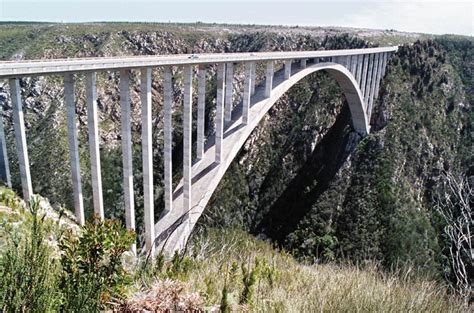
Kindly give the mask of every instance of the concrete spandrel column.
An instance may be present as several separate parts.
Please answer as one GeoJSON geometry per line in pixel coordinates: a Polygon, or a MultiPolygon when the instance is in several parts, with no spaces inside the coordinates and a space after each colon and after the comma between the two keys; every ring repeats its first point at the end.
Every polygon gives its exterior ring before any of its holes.
{"type": "Polygon", "coordinates": [[[17,151],[23,197],[27,203],[33,194],[30,172],[25,130],[24,121],[24,116],[21,99],[21,90],[18,79],[9,79],[9,83],[11,95],[13,114],[13,119],[16,147],[17,151]]]}
{"type": "Polygon", "coordinates": [[[266,76],[265,87],[265,91],[264,96],[267,98],[271,96],[271,93],[273,84],[274,66],[274,62],[272,61],[267,61],[266,76]]]}
{"type": "Polygon", "coordinates": [[[1,106],[0,107],[0,179],[10,188],[12,187],[11,182],[11,177],[9,165],[8,155],[6,145],[6,139],[4,130],[3,117],[3,110],[1,106]]]}
{"type": "Polygon", "coordinates": [[[355,78],[356,74],[357,66],[357,55],[354,55],[350,57],[351,59],[351,66],[350,70],[352,74],[355,78]]]}
{"type": "Polygon", "coordinates": [[[76,112],[74,90],[74,83],[73,74],[67,73],[64,76],[64,93],[67,115],[68,142],[69,144],[69,154],[71,169],[72,182],[75,213],[77,221],[80,225],[84,225],[85,221],[83,202],[82,188],[81,183],[80,162],[78,150],[78,142],[76,120],[75,116],[76,112]]]}
{"type": "Polygon", "coordinates": [[[155,252],[155,247],[153,243],[155,238],[154,217],[153,175],[153,157],[152,134],[152,110],[151,87],[151,68],[145,68],[141,70],[141,83],[140,81],[142,117],[141,115],[142,132],[141,136],[142,144],[142,157],[143,179],[143,191],[144,213],[145,235],[145,247],[152,257],[155,252]]]}
{"type": "Polygon", "coordinates": [[[173,91],[172,86],[172,68],[169,66],[165,66],[164,69],[164,175],[165,203],[165,208],[163,214],[164,215],[172,211],[173,207],[172,182],[172,98],[173,91]]]}
{"type": "Polygon", "coordinates": [[[183,207],[185,212],[189,212],[191,209],[192,192],[191,188],[192,170],[192,103],[192,79],[193,73],[191,65],[186,65],[183,70],[184,76],[184,97],[183,120],[183,202],[183,207]]]}
{"type": "Polygon", "coordinates": [[[251,62],[252,66],[251,77],[251,95],[253,95],[255,94],[256,80],[256,62],[254,61],[255,62],[251,62]]]}
{"type": "Polygon", "coordinates": [[[100,161],[99,135],[98,122],[97,101],[96,86],[96,72],[88,72],[86,75],[86,90],[87,112],[88,130],[89,140],[90,156],[91,172],[93,195],[94,212],[100,219],[104,219],[103,199],[102,192],[101,164],[100,161]]]}
{"type": "Polygon", "coordinates": [[[360,87],[362,94],[363,97],[365,97],[365,91],[367,79],[368,66],[369,60],[369,58],[370,55],[365,54],[367,55],[364,55],[364,61],[363,70],[362,74],[360,87]]]}
{"type": "Polygon", "coordinates": [[[285,79],[289,79],[291,76],[291,72],[292,60],[285,60],[284,73],[284,75],[285,79]]]}
{"type": "Polygon", "coordinates": [[[357,67],[356,76],[356,80],[360,87],[362,74],[363,62],[363,55],[358,55],[357,58],[357,67]]]}
{"type": "Polygon", "coordinates": [[[197,127],[197,141],[196,143],[197,147],[196,152],[197,150],[197,159],[201,161],[204,151],[204,142],[205,138],[204,133],[205,131],[204,127],[205,117],[205,111],[206,73],[205,65],[200,65],[198,69],[198,104],[197,127]]]}
{"type": "Polygon", "coordinates": [[[370,90],[372,82],[373,75],[374,59],[374,54],[371,54],[369,57],[368,67],[367,78],[365,89],[364,98],[364,103],[366,107],[367,109],[370,95],[370,90]]]}
{"type": "Polygon", "coordinates": [[[387,64],[388,60],[389,53],[383,53],[383,57],[382,72],[382,76],[380,77],[385,77],[386,69],[387,64]]]}
{"type": "Polygon", "coordinates": [[[222,160],[222,146],[223,136],[224,114],[224,91],[225,85],[224,87],[225,81],[225,64],[221,63],[217,65],[217,84],[216,107],[216,118],[215,153],[215,162],[220,164],[222,160]]]}
{"type": "MultiPolygon", "coordinates": [[[[134,201],[132,155],[131,121],[130,91],[129,76],[130,75],[129,70],[120,70],[120,82],[119,86],[120,90],[121,120],[121,135],[122,151],[123,173],[124,203],[126,226],[129,230],[135,230],[135,214],[134,201]]],[[[145,90],[141,90],[142,96],[147,98],[149,93],[151,99],[151,88],[147,90],[145,85],[145,90]]],[[[131,250],[136,254],[136,247],[134,243],[131,250]]],[[[146,99],[145,100],[145,106],[146,104],[146,99]]]]}
{"type": "Polygon", "coordinates": [[[225,92],[225,122],[227,122],[231,121],[232,117],[233,94],[233,63],[227,63],[226,65],[225,92]]]}
{"type": "Polygon", "coordinates": [[[377,83],[380,77],[381,58],[382,54],[377,54],[375,55],[374,66],[374,70],[372,84],[371,89],[371,93],[369,101],[369,105],[368,116],[370,117],[372,112],[373,104],[374,100],[377,95],[376,91],[377,87],[377,83]]]}
{"type": "Polygon", "coordinates": [[[307,60],[305,59],[301,59],[300,62],[300,67],[301,69],[305,69],[307,65],[307,60]]]}
{"type": "Polygon", "coordinates": [[[251,94],[252,76],[252,64],[248,61],[245,65],[245,76],[244,89],[243,102],[242,117],[242,121],[244,125],[248,124],[249,115],[250,101],[251,94]]]}

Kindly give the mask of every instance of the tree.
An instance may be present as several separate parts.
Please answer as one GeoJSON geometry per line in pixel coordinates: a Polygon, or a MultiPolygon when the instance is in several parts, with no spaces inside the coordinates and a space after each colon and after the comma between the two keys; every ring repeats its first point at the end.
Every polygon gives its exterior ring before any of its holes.
{"type": "Polygon", "coordinates": [[[449,261],[454,277],[455,289],[467,302],[472,301],[472,288],[470,284],[474,269],[474,250],[472,244],[474,224],[473,220],[472,211],[473,197],[474,191],[467,178],[461,174],[448,173],[443,174],[443,183],[442,187],[438,192],[438,198],[436,204],[436,208],[447,224],[444,229],[449,241],[449,261]]]}

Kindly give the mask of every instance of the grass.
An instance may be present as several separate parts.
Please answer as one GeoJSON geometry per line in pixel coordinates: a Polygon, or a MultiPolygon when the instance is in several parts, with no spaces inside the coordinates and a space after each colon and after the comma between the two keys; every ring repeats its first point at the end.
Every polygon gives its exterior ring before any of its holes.
{"type": "MultiPolygon", "coordinates": [[[[332,312],[336,311],[391,312],[460,312],[467,311],[457,299],[449,295],[446,290],[435,282],[423,279],[413,272],[384,273],[374,264],[367,265],[362,268],[349,265],[326,264],[322,265],[307,265],[296,262],[289,254],[277,250],[270,245],[238,230],[211,230],[195,237],[187,254],[183,257],[175,256],[170,262],[165,262],[159,257],[154,266],[146,272],[140,272],[136,280],[134,295],[129,301],[135,308],[139,307],[146,291],[159,285],[162,291],[164,282],[178,291],[180,302],[184,303],[190,297],[194,299],[193,306],[201,302],[201,308],[208,310],[219,308],[223,311],[236,311],[247,310],[259,312],[332,312]],[[196,301],[196,293],[202,298],[196,301]]],[[[176,303],[166,308],[175,308],[176,303]]]]}

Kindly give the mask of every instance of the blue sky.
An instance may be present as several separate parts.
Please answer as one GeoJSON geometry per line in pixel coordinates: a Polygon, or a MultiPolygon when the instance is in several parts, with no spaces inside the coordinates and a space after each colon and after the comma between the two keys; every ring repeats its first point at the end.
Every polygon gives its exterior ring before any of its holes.
{"type": "Polygon", "coordinates": [[[457,0],[450,1],[416,0],[409,1],[397,0],[368,1],[362,0],[298,0],[294,1],[246,0],[210,0],[206,1],[190,0],[138,0],[134,1],[116,0],[0,0],[0,21],[44,21],[67,22],[113,21],[184,22],[193,22],[197,21],[223,23],[267,24],[361,27],[441,34],[448,33],[474,36],[474,8],[473,1],[457,0]]]}

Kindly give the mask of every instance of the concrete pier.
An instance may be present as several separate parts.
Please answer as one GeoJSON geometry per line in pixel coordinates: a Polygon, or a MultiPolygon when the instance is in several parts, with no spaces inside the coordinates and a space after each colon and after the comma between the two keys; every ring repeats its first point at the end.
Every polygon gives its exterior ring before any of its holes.
{"type": "Polygon", "coordinates": [[[82,190],[80,166],[80,162],[78,150],[78,142],[76,120],[76,111],[74,89],[74,82],[73,75],[67,72],[64,76],[64,94],[67,116],[68,141],[69,145],[69,154],[71,170],[75,214],[77,221],[80,225],[84,225],[85,221],[82,190]]]}
{"type": "Polygon", "coordinates": [[[357,65],[358,65],[357,60],[358,62],[358,57],[357,55],[353,55],[352,57],[351,55],[351,68],[350,70],[353,76],[356,77],[357,65]]]}
{"type": "Polygon", "coordinates": [[[0,180],[2,180],[10,189],[12,186],[11,181],[11,177],[9,163],[8,154],[6,144],[6,139],[4,130],[3,115],[3,109],[4,108],[0,107],[0,180]]]}
{"type": "Polygon", "coordinates": [[[145,249],[153,256],[155,252],[155,247],[153,243],[155,238],[154,225],[154,210],[153,175],[153,155],[152,132],[152,109],[151,86],[151,68],[143,68],[140,73],[140,93],[142,113],[141,119],[142,127],[141,139],[142,143],[142,158],[143,180],[143,192],[145,235],[145,249]]]}
{"type": "Polygon", "coordinates": [[[370,55],[366,54],[365,56],[364,54],[364,62],[362,76],[361,81],[362,79],[362,81],[359,87],[363,96],[365,97],[365,91],[367,83],[368,65],[370,59],[370,55]]]}
{"type": "Polygon", "coordinates": [[[256,78],[256,62],[251,62],[252,69],[251,72],[251,95],[253,96],[255,94],[256,78]]]}
{"type": "Polygon", "coordinates": [[[364,56],[362,55],[358,55],[357,58],[357,65],[356,80],[360,87],[361,81],[363,65],[363,62],[364,56]]]}
{"type": "Polygon", "coordinates": [[[165,203],[165,207],[162,215],[165,215],[172,211],[173,207],[172,182],[172,101],[173,97],[172,76],[172,70],[170,66],[166,66],[163,68],[164,82],[164,102],[163,107],[164,105],[164,175],[165,203]]]}
{"type": "Polygon", "coordinates": [[[184,202],[183,207],[187,213],[191,210],[191,192],[192,194],[191,185],[192,173],[191,169],[192,165],[192,85],[193,73],[191,65],[187,65],[183,68],[184,80],[184,96],[183,119],[183,196],[183,200],[184,202]]]}
{"type": "Polygon", "coordinates": [[[242,122],[244,125],[248,124],[249,116],[249,111],[251,95],[251,86],[253,85],[252,78],[253,80],[252,73],[252,63],[248,62],[245,65],[245,77],[244,88],[243,101],[242,118],[242,122]]]}
{"type": "Polygon", "coordinates": [[[364,94],[364,102],[368,109],[368,102],[371,93],[370,90],[372,82],[373,69],[374,65],[374,54],[370,54],[372,55],[369,55],[367,78],[364,94]]]}
{"type": "Polygon", "coordinates": [[[266,71],[265,90],[264,96],[266,97],[270,97],[273,84],[274,68],[274,62],[272,61],[268,61],[267,64],[266,71]]]}
{"type": "Polygon", "coordinates": [[[221,63],[217,65],[217,84],[216,107],[216,128],[215,133],[216,131],[215,138],[215,161],[218,165],[222,160],[222,148],[224,125],[224,91],[225,77],[224,79],[225,73],[225,64],[221,63]]]}
{"type": "Polygon", "coordinates": [[[206,70],[204,65],[200,65],[198,69],[198,104],[197,127],[197,138],[196,147],[197,159],[201,160],[204,152],[205,130],[205,107],[206,85],[206,70]]]}
{"type": "MultiPolygon", "coordinates": [[[[124,204],[126,223],[127,229],[135,231],[135,215],[134,200],[133,179],[132,148],[131,125],[130,87],[129,70],[125,69],[120,71],[120,83],[119,87],[120,91],[121,119],[121,135],[122,151],[123,173],[124,204]]],[[[149,94],[151,99],[151,90],[142,90],[145,94],[145,98],[149,94]]],[[[136,254],[136,245],[132,244],[132,252],[136,254]]]]}
{"type": "Polygon", "coordinates": [[[97,103],[96,84],[96,72],[88,72],[86,75],[86,91],[87,113],[89,140],[91,172],[92,182],[93,196],[94,212],[100,219],[104,219],[104,214],[102,190],[101,166],[100,157],[99,137],[97,103]]]}
{"type": "Polygon", "coordinates": [[[23,108],[21,98],[21,90],[18,79],[9,79],[9,84],[10,88],[13,113],[13,120],[17,153],[23,196],[24,200],[28,202],[33,193],[30,171],[28,153],[25,130],[23,108]]]}
{"type": "Polygon", "coordinates": [[[225,122],[227,122],[231,121],[232,117],[233,101],[233,68],[233,63],[227,63],[226,66],[225,88],[225,122]]]}
{"type": "Polygon", "coordinates": [[[285,60],[284,71],[284,75],[285,79],[289,79],[291,76],[291,72],[292,60],[285,60]]]}
{"type": "Polygon", "coordinates": [[[300,68],[302,69],[306,68],[307,64],[307,59],[301,59],[300,62],[300,68]]]}

